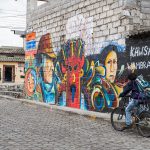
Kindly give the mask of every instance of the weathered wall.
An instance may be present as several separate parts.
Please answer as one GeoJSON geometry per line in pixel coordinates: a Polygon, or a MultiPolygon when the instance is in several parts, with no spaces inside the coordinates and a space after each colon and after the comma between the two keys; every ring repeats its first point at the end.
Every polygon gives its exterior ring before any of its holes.
{"type": "Polygon", "coordinates": [[[27,27],[28,31],[32,31],[36,32],[37,42],[41,37],[41,36],[50,32],[53,43],[53,49],[55,53],[60,50],[61,39],[62,36],[66,35],[66,40],[68,40],[71,34],[71,38],[75,37],[79,37],[86,41],[86,45],[91,49],[86,49],[87,54],[92,53],[98,53],[100,48],[106,44],[112,41],[118,42],[118,44],[125,45],[124,35],[122,35],[126,30],[128,22],[126,22],[126,19],[120,20],[120,16],[122,9],[123,4],[122,1],[115,0],[85,0],[87,1],[79,0],[65,0],[63,1],[59,1],[59,3],[55,2],[56,3],[47,3],[39,7],[30,13],[27,17],[28,22],[27,23],[27,27]]]}
{"type": "MultiPolygon", "coordinates": [[[[143,17],[138,18],[138,13],[142,14],[139,9],[140,5],[137,1],[129,5],[122,0],[64,0],[53,3],[46,3],[39,7],[35,6],[30,10],[28,6],[27,25],[27,30],[29,33],[26,39],[26,69],[25,67],[26,74],[25,81],[26,93],[28,98],[43,101],[47,103],[56,104],[83,109],[99,111],[103,111],[117,106],[119,102],[118,98],[117,98],[126,83],[126,77],[127,69],[132,63],[129,58],[129,50],[126,49],[126,36],[131,34],[136,33],[134,29],[144,27],[144,22],[141,18],[143,17]],[[135,22],[135,18],[140,19],[140,22],[135,22]]],[[[35,0],[28,0],[28,5],[32,3],[36,4],[35,0]]]]}

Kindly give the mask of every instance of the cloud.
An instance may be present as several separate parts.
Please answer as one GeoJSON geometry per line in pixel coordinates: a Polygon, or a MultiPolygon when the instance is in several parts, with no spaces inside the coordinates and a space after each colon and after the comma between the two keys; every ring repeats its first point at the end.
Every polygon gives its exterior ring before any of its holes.
{"type": "Polygon", "coordinates": [[[26,0],[5,0],[3,1],[1,0],[0,5],[0,46],[23,46],[23,39],[18,35],[14,35],[11,29],[25,30],[26,22],[26,0]],[[23,28],[18,28],[20,27],[25,27],[23,28]],[[16,17],[11,17],[14,16],[16,17]],[[11,28],[12,27],[14,28],[11,28]]]}

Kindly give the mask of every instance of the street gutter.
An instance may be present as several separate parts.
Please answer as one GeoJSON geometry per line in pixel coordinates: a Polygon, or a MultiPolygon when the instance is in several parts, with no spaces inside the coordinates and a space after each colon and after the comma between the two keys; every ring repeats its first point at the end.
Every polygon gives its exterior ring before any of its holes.
{"type": "Polygon", "coordinates": [[[44,103],[42,102],[38,102],[33,100],[23,99],[16,98],[9,96],[4,95],[0,95],[0,98],[4,98],[8,100],[22,101],[21,102],[23,103],[37,105],[45,107],[50,108],[50,110],[54,110],[52,109],[64,111],[69,113],[73,113],[81,115],[88,117],[90,117],[92,119],[102,119],[108,121],[110,121],[110,113],[95,112],[93,111],[84,110],[73,108],[62,106],[53,105],[44,103]]]}

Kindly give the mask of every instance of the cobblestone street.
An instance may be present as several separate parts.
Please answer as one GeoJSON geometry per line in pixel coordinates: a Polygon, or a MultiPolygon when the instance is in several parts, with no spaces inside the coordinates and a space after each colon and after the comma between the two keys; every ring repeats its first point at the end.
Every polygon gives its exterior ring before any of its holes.
{"type": "Polygon", "coordinates": [[[58,110],[50,109],[37,105],[23,103],[20,101],[13,101],[2,98],[0,100],[0,150],[101,150],[128,150],[146,150],[150,149],[150,139],[144,138],[138,135],[137,130],[130,130],[122,132],[118,132],[113,130],[109,122],[105,121],[101,119],[96,119],[89,117],[85,117],[85,116],[58,110]]]}

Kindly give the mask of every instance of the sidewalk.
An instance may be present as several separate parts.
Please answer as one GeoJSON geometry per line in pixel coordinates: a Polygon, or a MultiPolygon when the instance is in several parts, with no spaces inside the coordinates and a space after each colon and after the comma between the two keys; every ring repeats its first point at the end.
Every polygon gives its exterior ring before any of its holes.
{"type": "Polygon", "coordinates": [[[110,113],[104,113],[91,111],[78,109],[74,108],[66,107],[62,106],[52,105],[41,102],[37,102],[32,100],[24,99],[12,98],[14,97],[4,95],[0,95],[0,98],[5,98],[9,100],[21,101],[22,103],[26,103],[38,105],[52,109],[54,109],[64,111],[71,113],[75,113],[81,115],[87,116],[92,118],[95,119],[97,118],[109,121],[110,119],[110,113]]]}

